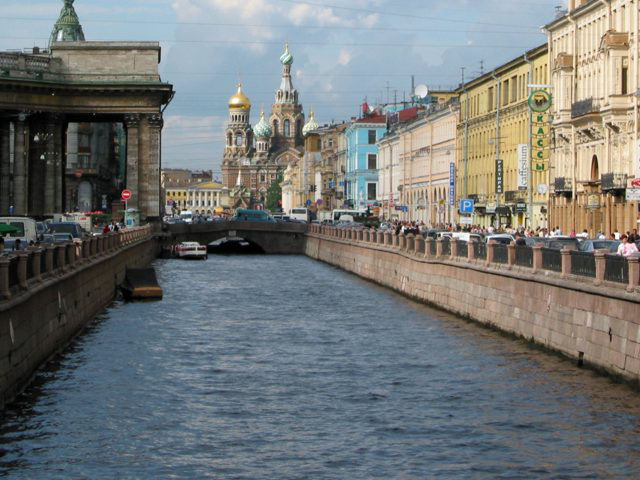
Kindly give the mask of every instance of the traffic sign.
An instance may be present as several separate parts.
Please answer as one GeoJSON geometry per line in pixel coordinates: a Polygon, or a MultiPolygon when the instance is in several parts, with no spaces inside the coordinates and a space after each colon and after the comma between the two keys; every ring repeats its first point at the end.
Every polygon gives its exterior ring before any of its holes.
{"type": "Polygon", "coordinates": [[[130,190],[126,189],[124,189],[121,193],[121,198],[123,201],[127,201],[132,197],[132,193],[130,190]]]}
{"type": "Polygon", "coordinates": [[[634,188],[640,188],[640,178],[635,178],[631,180],[631,186],[634,188]]]}
{"type": "Polygon", "coordinates": [[[307,206],[311,206],[312,205],[312,201],[311,200],[307,200],[306,203],[307,206]]]}
{"type": "Polygon", "coordinates": [[[474,212],[474,200],[472,199],[464,199],[460,200],[460,213],[467,214],[473,214],[474,212]]]}

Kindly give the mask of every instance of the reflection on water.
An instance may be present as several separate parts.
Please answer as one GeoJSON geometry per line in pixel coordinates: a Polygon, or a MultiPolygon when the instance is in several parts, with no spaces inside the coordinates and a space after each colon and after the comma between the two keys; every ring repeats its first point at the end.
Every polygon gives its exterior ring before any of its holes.
{"type": "Polygon", "coordinates": [[[157,261],[157,274],[166,294],[162,303],[114,303],[69,350],[39,374],[34,383],[0,421],[0,475],[12,478],[143,478],[308,479],[431,478],[637,478],[640,472],[638,439],[640,412],[637,392],[562,359],[438,311],[420,305],[333,268],[302,257],[254,256],[210,256],[208,262],[157,261]]]}

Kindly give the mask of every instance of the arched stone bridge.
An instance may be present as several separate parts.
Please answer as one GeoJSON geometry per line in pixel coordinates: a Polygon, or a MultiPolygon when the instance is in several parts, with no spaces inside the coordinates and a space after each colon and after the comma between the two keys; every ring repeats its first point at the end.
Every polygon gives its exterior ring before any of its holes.
{"type": "Polygon", "coordinates": [[[285,223],[250,222],[243,221],[224,221],[220,222],[193,224],[166,224],[162,229],[171,235],[165,240],[175,244],[186,241],[196,241],[203,245],[211,243],[224,238],[233,237],[239,237],[259,247],[267,254],[304,254],[304,248],[307,229],[307,224],[285,223]]]}

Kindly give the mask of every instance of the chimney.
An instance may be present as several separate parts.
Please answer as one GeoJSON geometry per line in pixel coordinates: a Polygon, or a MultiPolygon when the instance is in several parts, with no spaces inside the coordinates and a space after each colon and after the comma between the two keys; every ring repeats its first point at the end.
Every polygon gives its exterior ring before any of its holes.
{"type": "Polygon", "coordinates": [[[576,0],[567,0],[567,7],[568,11],[572,11],[575,7],[576,0]]]}

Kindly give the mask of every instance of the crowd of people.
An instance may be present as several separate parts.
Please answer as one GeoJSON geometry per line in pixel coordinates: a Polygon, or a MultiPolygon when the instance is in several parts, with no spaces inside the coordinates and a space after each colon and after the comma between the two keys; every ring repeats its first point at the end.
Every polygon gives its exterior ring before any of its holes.
{"type": "MultiPolygon", "coordinates": [[[[525,244],[524,237],[550,238],[567,236],[571,238],[588,239],[590,235],[586,229],[579,233],[573,230],[567,235],[557,226],[551,229],[545,227],[529,228],[521,227],[515,228],[508,226],[504,228],[487,227],[478,225],[465,226],[457,224],[442,224],[434,226],[428,226],[424,222],[396,220],[388,221],[383,220],[381,224],[386,229],[391,229],[397,234],[417,234],[427,235],[428,231],[466,232],[485,235],[505,233],[513,235],[517,244],[525,244]]],[[[640,253],[640,237],[636,228],[621,234],[617,229],[607,236],[602,232],[598,232],[593,239],[602,240],[616,240],[621,242],[617,250],[618,255],[627,256],[640,253]]]]}

